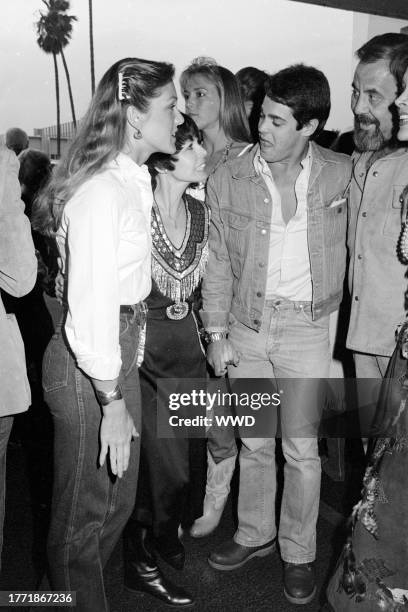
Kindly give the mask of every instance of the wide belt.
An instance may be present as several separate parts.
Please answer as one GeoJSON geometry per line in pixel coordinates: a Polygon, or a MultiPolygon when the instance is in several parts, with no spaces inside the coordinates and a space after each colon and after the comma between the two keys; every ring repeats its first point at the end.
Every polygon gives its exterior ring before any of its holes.
{"type": "Polygon", "coordinates": [[[192,309],[192,302],[183,301],[181,302],[176,302],[172,304],[158,308],[153,308],[149,309],[148,314],[148,319],[165,320],[171,320],[176,321],[184,319],[191,313],[192,309]]]}

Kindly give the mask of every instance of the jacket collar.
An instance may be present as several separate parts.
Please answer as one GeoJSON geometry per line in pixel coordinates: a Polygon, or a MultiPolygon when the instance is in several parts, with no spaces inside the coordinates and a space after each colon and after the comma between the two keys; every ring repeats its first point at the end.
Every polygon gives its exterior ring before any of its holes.
{"type": "MultiPolygon", "coordinates": [[[[379,157],[375,160],[376,162],[381,161],[387,161],[391,159],[395,159],[400,157],[408,153],[408,146],[403,146],[399,147],[393,149],[384,155],[379,157]]],[[[367,160],[374,154],[370,151],[360,153],[360,152],[354,149],[352,156],[353,161],[357,160],[359,161],[363,159],[367,160]]]]}
{"type": "MultiPolygon", "coordinates": [[[[255,156],[259,154],[259,144],[255,144],[249,151],[240,158],[236,158],[233,163],[233,168],[232,177],[239,180],[249,178],[254,179],[259,178],[254,166],[255,156]]],[[[328,162],[336,163],[338,162],[329,155],[325,155],[325,149],[317,145],[312,140],[310,143],[311,147],[312,165],[309,183],[310,187],[320,172],[322,167],[328,162]]]]}

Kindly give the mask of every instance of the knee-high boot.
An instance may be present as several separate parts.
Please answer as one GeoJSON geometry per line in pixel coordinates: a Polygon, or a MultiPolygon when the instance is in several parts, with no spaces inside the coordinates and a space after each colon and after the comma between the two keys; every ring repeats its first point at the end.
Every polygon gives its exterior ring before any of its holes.
{"type": "Polygon", "coordinates": [[[194,605],[194,600],[183,588],[176,585],[164,576],[157,564],[153,547],[153,540],[149,529],[137,522],[130,520],[124,532],[124,562],[125,568],[124,583],[126,588],[132,591],[145,592],[157,598],[167,605],[178,607],[189,607],[194,605]]]}
{"type": "Polygon", "coordinates": [[[206,492],[203,507],[203,515],[195,521],[191,528],[190,533],[193,537],[202,537],[208,535],[218,526],[227,500],[230,489],[230,484],[235,467],[236,456],[226,458],[216,464],[213,459],[210,451],[207,451],[208,461],[206,492]]]}

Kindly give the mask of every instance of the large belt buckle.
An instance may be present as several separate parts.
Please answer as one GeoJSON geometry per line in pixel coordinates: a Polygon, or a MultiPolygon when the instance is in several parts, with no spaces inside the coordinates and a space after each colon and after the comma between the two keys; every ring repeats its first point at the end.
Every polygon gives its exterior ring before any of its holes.
{"type": "Polygon", "coordinates": [[[172,304],[166,308],[166,314],[169,319],[174,320],[180,320],[185,318],[188,314],[189,310],[189,306],[188,302],[179,302],[172,304]]]}

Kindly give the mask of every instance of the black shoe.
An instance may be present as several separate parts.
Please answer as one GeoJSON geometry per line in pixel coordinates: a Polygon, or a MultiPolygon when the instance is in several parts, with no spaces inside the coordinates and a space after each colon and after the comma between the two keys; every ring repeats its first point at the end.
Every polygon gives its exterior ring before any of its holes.
{"type": "Polygon", "coordinates": [[[313,563],[294,564],[292,563],[284,562],[284,594],[288,601],[293,604],[304,605],[309,603],[314,597],[316,593],[316,588],[314,567],[313,563]]]}
{"type": "Polygon", "coordinates": [[[237,543],[233,540],[224,543],[215,551],[210,554],[208,558],[208,562],[211,567],[223,571],[234,570],[241,567],[253,558],[266,556],[276,549],[276,537],[274,539],[260,546],[252,547],[245,546],[237,543]]]}
{"type": "Polygon", "coordinates": [[[132,578],[128,572],[125,577],[125,588],[133,592],[145,592],[155,597],[168,606],[179,607],[192,607],[195,603],[194,599],[181,587],[174,584],[162,574],[160,570],[157,566],[153,567],[143,567],[143,571],[140,565],[132,578]]]}
{"type": "Polygon", "coordinates": [[[131,591],[144,592],[157,598],[167,605],[175,607],[190,607],[194,605],[194,599],[181,587],[174,584],[162,574],[156,562],[151,531],[135,521],[129,521],[125,529],[123,538],[124,546],[124,586],[131,591]]]}

